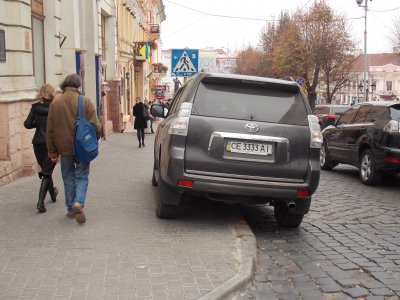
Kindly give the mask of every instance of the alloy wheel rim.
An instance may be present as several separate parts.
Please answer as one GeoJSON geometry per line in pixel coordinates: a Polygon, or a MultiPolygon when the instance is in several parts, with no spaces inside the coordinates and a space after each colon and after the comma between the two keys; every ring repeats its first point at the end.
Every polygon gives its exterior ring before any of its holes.
{"type": "Polygon", "coordinates": [[[364,155],[362,159],[361,166],[361,175],[364,180],[368,180],[370,178],[371,172],[371,159],[368,155],[364,155]]]}

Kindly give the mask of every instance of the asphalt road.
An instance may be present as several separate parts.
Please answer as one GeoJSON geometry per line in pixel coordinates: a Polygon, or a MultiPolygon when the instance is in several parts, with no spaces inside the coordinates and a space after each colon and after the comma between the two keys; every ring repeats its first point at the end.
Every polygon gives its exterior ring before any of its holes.
{"type": "Polygon", "coordinates": [[[369,187],[360,183],[356,168],[340,165],[332,171],[322,171],[320,186],[313,198],[311,210],[298,230],[287,230],[277,227],[273,215],[273,207],[255,206],[242,207],[242,212],[256,236],[258,250],[256,274],[250,287],[235,298],[239,300],[250,299],[377,299],[400,299],[400,179],[396,177],[387,178],[382,186],[369,187]]]}

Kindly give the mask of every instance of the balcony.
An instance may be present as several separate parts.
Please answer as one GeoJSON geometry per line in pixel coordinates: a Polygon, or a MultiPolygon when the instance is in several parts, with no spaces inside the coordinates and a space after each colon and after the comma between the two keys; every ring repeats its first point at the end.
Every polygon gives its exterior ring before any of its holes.
{"type": "Polygon", "coordinates": [[[157,24],[150,24],[150,38],[153,42],[154,41],[156,40],[159,39],[160,35],[160,26],[157,24]]]}

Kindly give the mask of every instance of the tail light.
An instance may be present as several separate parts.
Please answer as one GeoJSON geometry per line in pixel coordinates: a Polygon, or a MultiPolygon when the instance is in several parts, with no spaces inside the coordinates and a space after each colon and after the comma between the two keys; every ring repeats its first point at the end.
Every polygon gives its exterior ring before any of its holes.
{"type": "Polygon", "coordinates": [[[394,120],[392,120],[384,127],[384,131],[390,133],[400,133],[400,131],[399,122],[394,120]]]}
{"type": "Polygon", "coordinates": [[[338,117],[334,114],[329,114],[321,116],[321,118],[326,119],[335,119],[338,117]]]}
{"type": "Polygon", "coordinates": [[[392,157],[387,157],[384,159],[386,162],[395,163],[400,163],[400,158],[392,157]]]}
{"type": "Polygon", "coordinates": [[[308,190],[298,190],[297,193],[297,197],[299,198],[306,197],[310,196],[310,191],[308,190]]]}
{"type": "Polygon", "coordinates": [[[171,125],[168,131],[169,134],[187,136],[188,126],[192,108],[192,103],[187,102],[183,102],[185,103],[182,103],[180,108],[177,114],[177,117],[173,120],[171,125]]]}
{"type": "Polygon", "coordinates": [[[177,183],[177,185],[181,187],[185,187],[192,188],[193,186],[193,181],[189,180],[181,179],[179,179],[177,183]]]}
{"type": "Polygon", "coordinates": [[[310,130],[310,134],[311,138],[310,139],[310,147],[313,148],[320,148],[322,144],[323,140],[323,137],[320,128],[318,117],[317,117],[314,115],[308,115],[308,121],[310,130]]]}

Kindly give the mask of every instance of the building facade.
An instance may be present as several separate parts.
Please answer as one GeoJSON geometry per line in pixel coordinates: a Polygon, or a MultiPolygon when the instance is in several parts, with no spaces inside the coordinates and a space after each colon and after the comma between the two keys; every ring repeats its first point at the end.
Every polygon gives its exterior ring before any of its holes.
{"type": "Polygon", "coordinates": [[[398,100],[400,97],[400,54],[396,53],[383,53],[381,54],[368,54],[367,57],[369,66],[366,84],[364,81],[364,54],[357,57],[351,73],[349,76],[350,80],[340,91],[336,102],[344,104],[353,104],[357,102],[389,100],[398,100]],[[364,89],[365,83],[368,97],[368,98],[364,100],[364,89]]]}
{"type": "Polygon", "coordinates": [[[120,0],[0,0],[0,185],[25,175],[33,174],[37,169],[31,143],[33,131],[24,129],[23,123],[30,110],[31,104],[35,102],[38,89],[45,83],[52,84],[57,89],[65,76],[72,73],[80,74],[83,80],[82,93],[88,96],[94,103],[103,126],[103,137],[114,131],[120,132],[123,112],[128,110],[134,96],[139,95],[145,97],[150,92],[145,78],[150,72],[150,63],[139,63],[138,43],[151,42],[151,38],[159,38],[159,31],[157,36],[151,35],[151,24],[159,24],[166,19],[162,0],[141,1],[137,0],[126,1],[120,0]],[[135,74],[132,78],[127,74],[135,74]]]}

